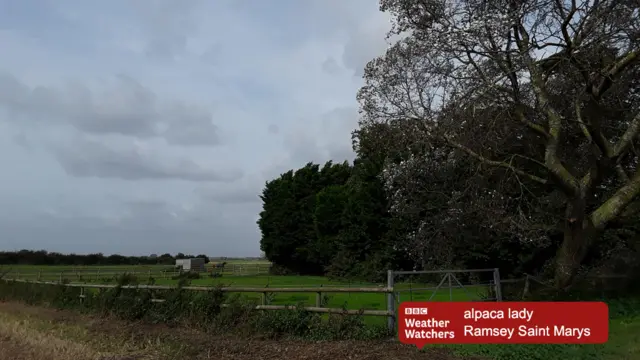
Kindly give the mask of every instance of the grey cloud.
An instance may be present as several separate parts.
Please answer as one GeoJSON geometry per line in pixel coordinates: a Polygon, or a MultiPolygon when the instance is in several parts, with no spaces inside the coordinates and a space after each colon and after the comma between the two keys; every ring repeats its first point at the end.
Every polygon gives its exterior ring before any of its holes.
{"type": "Polygon", "coordinates": [[[237,182],[222,184],[215,184],[199,186],[194,189],[193,194],[199,199],[205,202],[213,205],[218,204],[248,204],[257,204],[261,202],[260,196],[266,181],[273,179],[269,177],[264,177],[264,174],[256,173],[249,173],[237,182]]]}
{"type": "Polygon", "coordinates": [[[169,203],[161,200],[131,200],[124,203],[125,210],[124,213],[126,214],[119,222],[120,227],[136,228],[137,227],[165,227],[176,221],[177,215],[171,208],[169,203]]]}
{"type": "MultiPolygon", "coordinates": [[[[13,76],[12,75],[0,72],[0,106],[4,107],[9,113],[11,119],[15,119],[15,115],[33,115],[34,106],[38,109],[37,113],[41,114],[55,110],[56,99],[54,99],[55,95],[49,89],[38,87],[31,89],[13,76]]],[[[36,121],[41,117],[35,117],[36,121]]]]}
{"type": "Polygon", "coordinates": [[[151,37],[146,46],[146,54],[152,58],[164,59],[165,58],[173,59],[176,54],[184,51],[187,39],[185,35],[178,33],[169,33],[169,36],[164,37],[156,36],[151,37]]]}
{"type": "Polygon", "coordinates": [[[199,145],[203,146],[219,144],[221,141],[217,126],[212,123],[210,112],[195,108],[190,108],[183,104],[174,104],[167,112],[169,126],[164,133],[164,137],[170,144],[187,146],[192,145],[199,145]],[[184,115],[189,113],[189,117],[184,115]]]}
{"type": "Polygon", "coordinates": [[[66,89],[59,89],[42,86],[31,88],[21,82],[10,74],[0,74],[0,107],[4,107],[12,113],[12,118],[17,120],[16,115],[20,115],[26,119],[45,121],[48,123],[69,124],[81,131],[92,134],[119,134],[144,138],[162,137],[170,144],[188,146],[192,145],[211,146],[217,145],[221,142],[217,127],[212,121],[212,114],[204,109],[178,102],[160,102],[155,93],[128,76],[120,75],[115,77],[115,84],[110,90],[100,94],[92,91],[85,86],[77,84],[66,89]]]}
{"type": "Polygon", "coordinates": [[[267,129],[269,133],[274,134],[274,135],[279,133],[280,130],[278,126],[274,124],[270,124],[267,129]]]}
{"type": "Polygon", "coordinates": [[[153,179],[178,179],[190,181],[213,181],[228,182],[236,180],[242,177],[242,172],[236,169],[230,170],[212,169],[206,168],[188,159],[171,160],[164,157],[153,156],[133,147],[126,149],[116,149],[96,141],[83,140],[64,146],[58,146],[55,150],[56,158],[68,175],[79,177],[116,178],[128,180],[153,179]]]}
{"type": "Polygon", "coordinates": [[[201,1],[193,0],[185,2],[177,2],[169,0],[158,0],[150,4],[146,2],[136,3],[134,5],[140,16],[140,25],[147,38],[145,49],[146,54],[151,57],[158,59],[173,59],[185,51],[189,37],[197,31],[197,28],[193,18],[194,11],[199,8],[202,3],[201,1]]]}
{"type": "Polygon", "coordinates": [[[142,211],[143,212],[162,210],[166,209],[168,205],[166,201],[160,200],[130,200],[124,202],[125,206],[126,206],[136,212],[142,211]]]}
{"type": "Polygon", "coordinates": [[[381,24],[373,29],[361,29],[352,33],[348,41],[344,47],[344,51],[342,60],[345,66],[354,71],[355,76],[363,76],[365,64],[373,58],[382,54],[388,45],[388,41],[385,41],[385,37],[388,27],[381,24]]]}
{"type": "Polygon", "coordinates": [[[351,160],[355,157],[351,147],[350,136],[351,131],[357,126],[357,118],[358,114],[357,109],[349,107],[341,107],[328,112],[322,115],[317,122],[319,126],[315,129],[307,127],[300,127],[286,134],[284,141],[284,145],[289,154],[290,159],[295,163],[300,165],[309,161],[322,162],[329,160],[340,161],[351,160]]]}
{"type": "Polygon", "coordinates": [[[116,77],[117,82],[115,88],[104,94],[102,99],[97,100],[88,88],[79,86],[75,90],[75,101],[67,104],[66,109],[60,109],[67,114],[59,114],[68,118],[77,129],[90,133],[101,134],[121,134],[142,137],[152,137],[158,133],[155,126],[160,116],[156,108],[156,97],[154,93],[129,77],[120,75],[116,77]]]}
{"type": "Polygon", "coordinates": [[[13,142],[22,148],[26,150],[31,150],[32,148],[29,140],[24,132],[23,132],[16,134],[13,138],[13,142]]]}
{"type": "Polygon", "coordinates": [[[288,152],[290,158],[295,166],[303,164],[309,161],[320,162],[328,160],[326,158],[324,149],[318,144],[313,136],[302,129],[296,129],[298,130],[288,133],[284,140],[284,144],[285,148],[288,152]]]}
{"type": "Polygon", "coordinates": [[[216,203],[225,204],[236,204],[257,203],[261,201],[259,197],[261,190],[257,185],[255,188],[242,187],[229,190],[228,189],[202,188],[196,190],[196,194],[200,196],[205,200],[216,203]]]}
{"type": "Polygon", "coordinates": [[[332,57],[329,57],[323,62],[322,67],[323,71],[327,72],[327,73],[332,75],[337,74],[339,73],[341,69],[336,60],[332,57]]]}
{"type": "Polygon", "coordinates": [[[215,41],[205,49],[199,57],[199,59],[206,63],[209,66],[215,67],[216,66],[220,66],[221,62],[223,61],[225,49],[224,45],[219,42],[215,41]]]}
{"type": "Polygon", "coordinates": [[[327,157],[335,162],[340,162],[347,161],[351,162],[355,158],[355,154],[352,147],[347,144],[336,144],[335,146],[330,148],[328,152],[329,156],[327,157]]]}

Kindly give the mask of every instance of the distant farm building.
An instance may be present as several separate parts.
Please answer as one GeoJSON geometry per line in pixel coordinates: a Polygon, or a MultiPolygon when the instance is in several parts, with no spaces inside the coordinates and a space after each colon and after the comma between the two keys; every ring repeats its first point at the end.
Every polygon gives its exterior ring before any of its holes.
{"type": "Polygon", "coordinates": [[[201,272],[205,272],[205,260],[202,258],[192,258],[188,259],[177,259],[175,266],[183,271],[201,272]]]}

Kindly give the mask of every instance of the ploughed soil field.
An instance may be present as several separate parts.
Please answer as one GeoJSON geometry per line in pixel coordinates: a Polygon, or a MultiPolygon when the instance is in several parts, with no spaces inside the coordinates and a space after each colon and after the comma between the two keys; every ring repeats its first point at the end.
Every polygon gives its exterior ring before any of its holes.
{"type": "Polygon", "coordinates": [[[309,360],[356,360],[360,359],[409,360],[417,359],[432,360],[462,360],[445,349],[427,349],[420,351],[414,346],[406,346],[394,341],[363,342],[349,341],[316,342],[292,340],[268,340],[257,338],[240,338],[236,336],[214,335],[183,328],[170,328],[166,326],[124,322],[116,319],[92,317],[73,312],[57,310],[14,303],[0,303],[0,360],[135,360],[158,359],[218,359],[257,360],[261,359],[288,360],[304,359],[309,360]]]}

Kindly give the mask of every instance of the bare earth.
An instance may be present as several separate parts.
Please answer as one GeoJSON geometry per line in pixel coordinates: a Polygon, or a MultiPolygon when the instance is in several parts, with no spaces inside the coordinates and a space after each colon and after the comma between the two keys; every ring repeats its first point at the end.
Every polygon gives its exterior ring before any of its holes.
{"type": "Polygon", "coordinates": [[[158,359],[209,359],[224,360],[228,359],[249,360],[269,359],[280,360],[344,360],[374,360],[378,359],[391,360],[399,359],[406,360],[420,359],[429,360],[462,360],[443,349],[432,349],[420,353],[416,347],[402,345],[394,341],[363,342],[351,341],[321,342],[282,340],[241,339],[237,337],[213,335],[186,329],[169,328],[165,326],[125,322],[118,320],[92,317],[72,312],[30,306],[14,303],[0,303],[0,360],[135,360],[158,359]]]}

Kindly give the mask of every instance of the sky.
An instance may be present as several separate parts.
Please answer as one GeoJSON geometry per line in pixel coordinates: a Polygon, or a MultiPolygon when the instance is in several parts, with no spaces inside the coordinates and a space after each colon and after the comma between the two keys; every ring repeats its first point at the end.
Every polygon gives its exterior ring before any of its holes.
{"type": "Polygon", "coordinates": [[[353,160],[350,132],[357,127],[358,109],[356,98],[365,64],[389,47],[384,37],[391,26],[388,15],[380,12],[377,0],[182,0],[0,0],[0,163],[0,250],[39,249],[62,252],[140,255],[178,252],[216,256],[259,256],[260,233],[256,224],[262,205],[259,195],[266,181],[311,161],[316,162],[353,160]]]}

